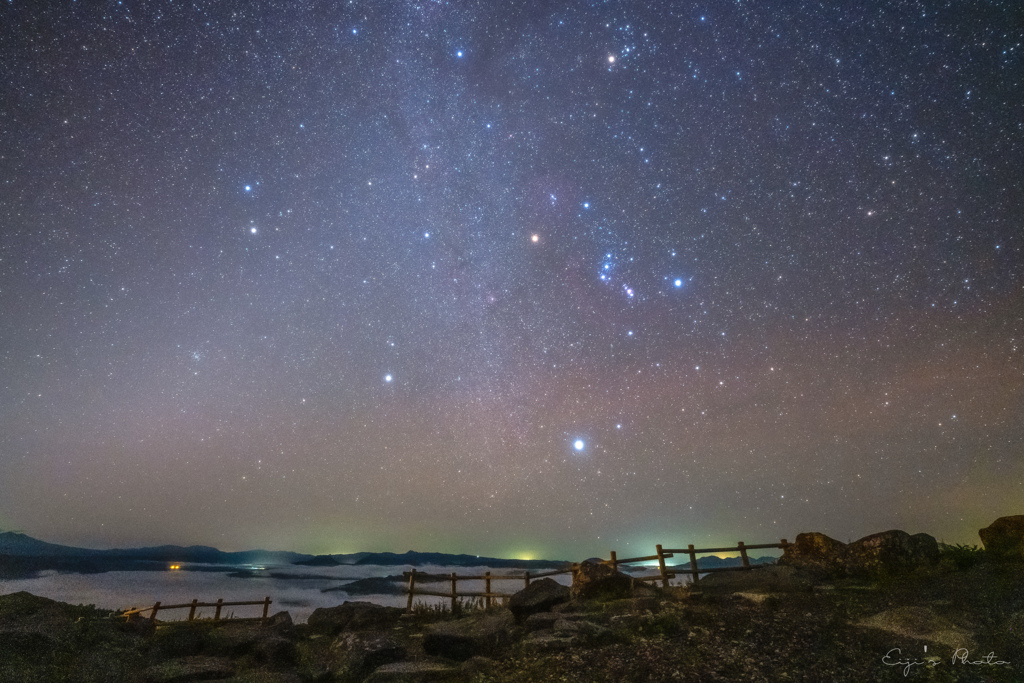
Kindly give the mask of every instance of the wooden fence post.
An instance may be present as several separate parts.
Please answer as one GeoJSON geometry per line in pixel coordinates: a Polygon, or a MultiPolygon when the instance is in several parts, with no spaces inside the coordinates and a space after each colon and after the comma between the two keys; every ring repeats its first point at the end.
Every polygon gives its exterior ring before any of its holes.
{"type": "Polygon", "coordinates": [[[742,562],[742,566],[745,568],[749,568],[750,564],[744,542],[740,541],[738,544],[738,548],[741,554],[742,562]]]}
{"type": "Polygon", "coordinates": [[[222,603],[224,602],[223,598],[219,598],[216,604],[216,609],[214,619],[215,621],[220,619],[221,612],[222,608],[222,603]]]}
{"type": "Polygon", "coordinates": [[[617,556],[614,550],[610,552],[610,563],[613,569],[617,571],[617,556]]]}
{"type": "Polygon", "coordinates": [[[669,583],[662,544],[657,544],[656,547],[660,571],[662,578],[663,588],[668,588],[669,583]]]}
{"type": "Polygon", "coordinates": [[[407,607],[407,613],[412,611],[414,592],[416,570],[414,567],[410,573],[409,577],[407,607]]]}
{"type": "Polygon", "coordinates": [[[491,608],[491,580],[490,573],[488,570],[485,574],[485,608],[491,608]]]}
{"type": "Polygon", "coordinates": [[[161,603],[160,601],[157,601],[152,608],[151,619],[152,622],[156,622],[157,613],[160,607],[161,603]]]}
{"type": "Polygon", "coordinates": [[[453,615],[455,614],[457,607],[457,589],[456,584],[457,580],[457,576],[455,572],[451,572],[451,610],[453,615]]]}
{"type": "Polygon", "coordinates": [[[269,607],[271,603],[271,600],[269,596],[266,596],[265,598],[262,618],[262,622],[265,624],[268,618],[269,607]]]}
{"type": "Polygon", "coordinates": [[[192,621],[195,619],[195,615],[198,602],[198,599],[194,599],[192,602],[188,618],[188,621],[192,621]]]}
{"type": "Polygon", "coordinates": [[[697,568],[697,562],[696,553],[694,552],[695,546],[692,544],[688,544],[688,552],[690,560],[692,578],[692,582],[695,584],[699,581],[699,576],[697,568]]]}
{"type": "Polygon", "coordinates": [[[530,584],[530,572],[526,570],[524,577],[524,588],[528,588],[530,584]]]}

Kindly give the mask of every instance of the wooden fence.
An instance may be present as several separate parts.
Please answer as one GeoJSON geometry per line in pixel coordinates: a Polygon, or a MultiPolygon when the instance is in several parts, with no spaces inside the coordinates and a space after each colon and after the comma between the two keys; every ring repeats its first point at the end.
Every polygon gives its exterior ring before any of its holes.
{"type": "Polygon", "coordinates": [[[441,580],[437,575],[429,575],[429,579],[421,578],[420,582],[450,582],[450,590],[445,592],[416,589],[417,576],[421,574],[415,568],[408,572],[404,572],[403,576],[408,577],[407,593],[408,595],[407,610],[412,611],[413,599],[415,595],[425,595],[451,598],[452,611],[457,610],[458,598],[463,597],[483,597],[485,601],[485,607],[490,607],[495,599],[503,600],[511,597],[512,593],[492,592],[492,581],[522,581],[525,587],[529,586],[531,580],[572,572],[572,568],[536,573],[527,572],[521,575],[500,575],[487,572],[483,575],[476,576],[451,574],[441,580]],[[484,591],[466,591],[458,592],[457,581],[484,580],[484,591]]]}
{"type": "Polygon", "coordinates": [[[618,559],[615,551],[611,551],[611,559],[602,561],[617,570],[620,565],[658,560],[659,566],[659,574],[635,578],[640,581],[662,581],[663,587],[668,587],[669,581],[677,576],[676,572],[668,570],[665,560],[673,557],[677,554],[687,554],[689,559],[689,569],[683,571],[684,574],[690,574],[693,584],[697,582],[700,574],[728,571],[742,571],[754,569],[760,565],[751,565],[747,554],[747,550],[772,548],[785,550],[789,543],[783,538],[780,543],[748,545],[741,541],[734,547],[696,548],[691,544],[684,549],[666,549],[660,544],[656,545],[656,555],[622,559],[618,559]],[[741,565],[729,567],[713,567],[699,568],[697,554],[718,553],[719,552],[740,552],[741,565]]]}
{"type": "MultiPolygon", "coordinates": [[[[691,544],[684,549],[665,548],[660,544],[656,545],[656,555],[619,559],[615,551],[611,551],[610,559],[601,561],[617,570],[621,565],[658,560],[659,568],[658,574],[633,578],[639,581],[662,582],[663,587],[668,587],[671,579],[676,578],[677,572],[669,570],[666,561],[678,554],[687,554],[689,559],[689,569],[683,570],[683,574],[689,574],[693,583],[697,583],[700,574],[728,571],[742,571],[754,569],[761,565],[751,565],[746,551],[757,549],[785,549],[789,544],[785,538],[779,543],[748,545],[741,541],[735,547],[696,548],[691,544]],[[740,566],[699,568],[697,554],[739,552],[741,559],[740,566]]],[[[417,576],[424,576],[415,569],[402,573],[408,580],[406,591],[408,596],[407,610],[411,611],[415,594],[450,598],[453,611],[457,609],[458,599],[462,597],[484,597],[486,607],[490,607],[493,599],[508,599],[513,594],[492,591],[492,581],[522,581],[526,588],[532,579],[570,573],[578,565],[574,563],[571,568],[537,573],[526,572],[520,575],[495,575],[488,572],[478,576],[451,574],[443,578],[436,575],[429,575],[429,579],[420,577],[420,582],[450,582],[450,591],[423,590],[417,587],[417,576]],[[458,591],[458,581],[484,580],[484,591],[458,591]]]]}
{"type": "Polygon", "coordinates": [[[146,612],[151,611],[149,619],[155,623],[158,612],[174,609],[190,608],[187,621],[195,621],[197,607],[216,607],[213,621],[251,621],[258,620],[265,623],[269,613],[269,608],[272,602],[269,596],[262,601],[225,602],[222,598],[214,603],[202,603],[195,599],[190,603],[175,605],[164,605],[158,601],[151,607],[138,609],[133,608],[124,612],[121,616],[126,618],[146,612]],[[263,605],[262,617],[250,618],[238,618],[232,617],[221,619],[222,608],[228,606],[245,606],[247,605],[263,605]]]}

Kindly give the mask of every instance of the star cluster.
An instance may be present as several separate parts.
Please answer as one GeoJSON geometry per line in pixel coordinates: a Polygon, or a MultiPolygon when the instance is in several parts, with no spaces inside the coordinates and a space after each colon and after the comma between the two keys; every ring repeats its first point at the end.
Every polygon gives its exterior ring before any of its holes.
{"type": "Polygon", "coordinates": [[[0,524],[58,541],[112,545],[174,542],[328,552],[414,549],[577,558],[663,542],[766,542],[816,529],[845,540],[896,526],[964,543],[996,516],[1017,513],[1024,491],[1024,319],[1024,112],[1021,102],[1024,13],[1016,2],[822,4],[782,0],[704,5],[674,2],[504,3],[471,2],[27,3],[14,0],[0,8],[5,91],[0,116],[0,524]]]}

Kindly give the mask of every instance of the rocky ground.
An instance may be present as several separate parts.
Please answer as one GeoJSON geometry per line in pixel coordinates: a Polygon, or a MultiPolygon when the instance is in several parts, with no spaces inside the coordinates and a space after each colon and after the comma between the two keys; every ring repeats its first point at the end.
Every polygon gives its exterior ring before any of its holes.
{"type": "Polygon", "coordinates": [[[422,608],[407,616],[397,609],[356,602],[313,613],[308,624],[293,625],[285,612],[264,625],[248,622],[151,624],[147,621],[129,622],[92,607],[72,606],[23,593],[0,596],[0,681],[150,681],[167,683],[200,680],[272,683],[311,681],[477,681],[481,683],[521,681],[1024,681],[1024,564],[985,562],[965,567],[948,562],[883,577],[824,579],[788,566],[713,575],[693,589],[671,588],[666,591],[620,584],[596,596],[543,585],[508,607],[455,614],[422,608]]]}

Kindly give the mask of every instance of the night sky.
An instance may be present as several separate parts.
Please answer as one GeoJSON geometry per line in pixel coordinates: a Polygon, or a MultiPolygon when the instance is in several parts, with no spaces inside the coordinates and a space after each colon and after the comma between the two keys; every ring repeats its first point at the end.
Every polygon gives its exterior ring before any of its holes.
{"type": "Polygon", "coordinates": [[[978,544],[977,528],[1024,509],[1024,10],[1018,1],[916,2],[408,2],[9,1],[0,8],[0,526],[54,542],[101,547],[170,543],[325,552],[409,549],[573,560],[676,544],[764,543],[818,530],[844,541],[893,527],[978,544]]]}

